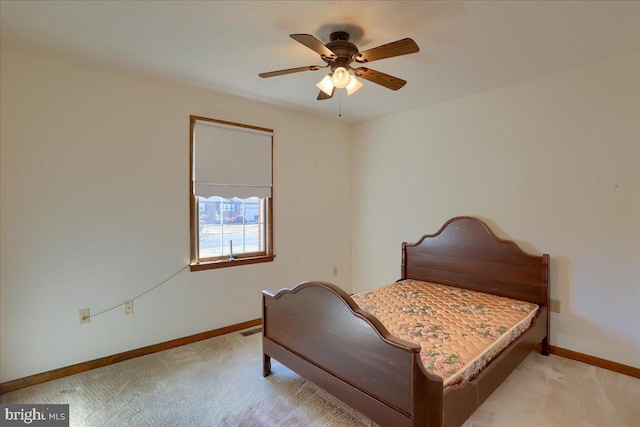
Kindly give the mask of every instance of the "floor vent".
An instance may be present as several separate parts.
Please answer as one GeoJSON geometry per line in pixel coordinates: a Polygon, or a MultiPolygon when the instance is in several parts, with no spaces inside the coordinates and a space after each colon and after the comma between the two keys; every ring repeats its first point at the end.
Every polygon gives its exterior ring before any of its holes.
{"type": "Polygon", "coordinates": [[[260,327],[254,329],[242,332],[240,334],[246,337],[254,334],[262,332],[262,327],[260,327]]]}

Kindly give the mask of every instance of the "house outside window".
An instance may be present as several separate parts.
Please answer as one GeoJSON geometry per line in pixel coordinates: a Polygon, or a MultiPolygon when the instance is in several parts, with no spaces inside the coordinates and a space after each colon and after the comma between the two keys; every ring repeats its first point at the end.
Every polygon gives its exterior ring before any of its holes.
{"type": "Polygon", "coordinates": [[[191,116],[191,271],[272,261],[274,257],[273,251],[272,220],[272,160],[273,130],[194,116],[191,116]]]}

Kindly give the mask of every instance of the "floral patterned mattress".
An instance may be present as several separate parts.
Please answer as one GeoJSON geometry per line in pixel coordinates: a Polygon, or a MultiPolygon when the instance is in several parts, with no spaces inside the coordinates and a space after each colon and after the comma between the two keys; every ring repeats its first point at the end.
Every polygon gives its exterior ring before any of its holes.
{"type": "Polygon", "coordinates": [[[503,297],[432,283],[413,280],[404,280],[393,284],[351,296],[359,306],[373,315],[396,337],[419,344],[422,349],[420,354],[423,364],[429,372],[443,378],[444,387],[460,383],[473,378],[497,355],[528,328],[538,310],[537,305],[503,297]]]}

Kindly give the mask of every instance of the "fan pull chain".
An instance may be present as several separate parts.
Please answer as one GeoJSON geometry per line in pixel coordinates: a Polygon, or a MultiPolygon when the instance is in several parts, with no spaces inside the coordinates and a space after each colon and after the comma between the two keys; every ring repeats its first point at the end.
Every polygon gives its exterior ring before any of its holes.
{"type": "Polygon", "coordinates": [[[341,95],[340,92],[338,96],[339,104],[339,117],[342,117],[341,108],[341,95]]]}

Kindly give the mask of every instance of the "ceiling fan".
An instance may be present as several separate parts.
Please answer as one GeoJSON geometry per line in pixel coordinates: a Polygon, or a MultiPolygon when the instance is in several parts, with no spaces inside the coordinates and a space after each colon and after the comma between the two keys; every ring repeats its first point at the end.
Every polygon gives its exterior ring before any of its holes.
{"type": "Polygon", "coordinates": [[[314,71],[324,68],[330,67],[331,73],[316,85],[321,89],[317,99],[321,100],[331,98],[335,92],[335,88],[346,88],[348,95],[350,95],[362,87],[362,83],[354,76],[357,76],[383,86],[392,90],[398,90],[406,84],[405,80],[377,71],[364,67],[352,68],[351,63],[364,64],[377,60],[419,52],[419,46],[409,37],[360,52],[356,45],[349,41],[349,33],[341,31],[331,33],[330,42],[325,45],[311,34],[291,34],[290,37],[309,48],[318,53],[326,65],[314,65],[261,73],[260,77],[265,78],[306,71],[314,71]]]}

